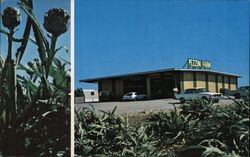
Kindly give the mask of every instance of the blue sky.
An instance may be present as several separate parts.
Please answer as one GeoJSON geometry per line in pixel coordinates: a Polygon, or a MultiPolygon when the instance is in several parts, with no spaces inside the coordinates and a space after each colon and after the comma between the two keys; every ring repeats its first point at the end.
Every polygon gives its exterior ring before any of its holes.
{"type": "MultiPolygon", "coordinates": [[[[40,21],[40,25],[43,29],[44,14],[51,8],[55,8],[60,7],[65,9],[68,10],[68,11],[70,15],[70,0],[43,0],[39,1],[37,0],[33,0],[33,5],[35,14],[38,19],[39,23],[40,21]]],[[[4,0],[0,3],[1,7],[1,14],[7,6],[13,6],[19,8],[20,12],[21,12],[22,21],[20,25],[18,26],[19,30],[15,33],[15,37],[17,38],[21,38],[25,27],[26,21],[26,14],[20,9],[17,4],[18,0],[4,0]]],[[[26,63],[32,59],[37,58],[38,58],[38,55],[37,46],[35,45],[31,42],[29,42],[26,49],[25,53],[22,59],[21,63],[26,63]]],[[[69,26],[69,31],[63,34],[58,38],[57,47],[59,47],[63,45],[67,46],[69,50],[70,50],[70,28],[69,26]]],[[[5,35],[0,34],[0,55],[6,57],[7,53],[7,39],[5,35]]],[[[63,50],[62,50],[57,53],[57,56],[65,59],[66,60],[70,61],[70,51],[68,54],[63,50]]],[[[13,57],[16,52],[16,48],[17,48],[21,45],[18,43],[14,43],[13,47],[13,57]]],[[[0,19],[0,25],[1,29],[7,31],[7,27],[6,29],[2,24],[1,17],[0,19]]],[[[50,34],[44,30],[44,32],[47,34],[45,35],[50,34]]],[[[31,30],[31,34],[33,37],[33,33],[31,30]]]]}
{"type": "Polygon", "coordinates": [[[239,79],[239,85],[245,85],[249,84],[249,5],[248,1],[191,1],[143,0],[107,0],[103,1],[99,0],[75,0],[75,87],[90,88],[97,88],[97,86],[92,84],[79,83],[79,79],[85,79],[89,78],[144,71],[168,68],[181,68],[185,63],[186,59],[190,57],[212,61],[212,69],[220,71],[238,74],[244,77],[239,79]]]}

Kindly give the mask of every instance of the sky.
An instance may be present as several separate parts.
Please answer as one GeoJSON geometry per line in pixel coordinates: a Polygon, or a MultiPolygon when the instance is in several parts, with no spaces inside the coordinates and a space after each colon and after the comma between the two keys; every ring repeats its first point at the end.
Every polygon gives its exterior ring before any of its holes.
{"type": "Polygon", "coordinates": [[[182,68],[188,58],[194,58],[212,61],[212,70],[238,74],[242,76],[239,80],[239,85],[249,85],[249,5],[248,1],[226,1],[220,0],[216,1],[196,1],[140,0],[107,0],[103,1],[99,0],[75,0],[75,88],[97,88],[96,84],[79,83],[79,80],[83,79],[129,73],[170,68],[182,68]]]}
{"type": "MultiPolygon", "coordinates": [[[[38,20],[40,25],[44,32],[46,36],[51,33],[46,32],[46,31],[43,26],[44,16],[47,11],[52,8],[57,8],[59,7],[68,10],[69,15],[70,13],[70,0],[33,0],[33,6],[34,10],[33,10],[38,20]]],[[[19,0],[3,0],[0,4],[1,14],[2,14],[4,9],[9,6],[13,6],[19,9],[21,14],[21,24],[16,28],[19,29],[14,35],[17,38],[21,38],[23,34],[25,28],[27,16],[26,15],[17,4],[19,0]]],[[[68,61],[70,61],[70,24],[69,27],[68,31],[60,36],[59,36],[57,44],[57,48],[63,45],[64,45],[68,48],[69,52],[67,54],[65,50],[61,50],[57,53],[56,57],[62,58],[68,61]]],[[[37,46],[33,44],[33,43],[29,41],[24,55],[21,61],[22,64],[26,64],[29,61],[35,59],[33,58],[38,58],[38,55],[37,46]]],[[[0,35],[0,55],[4,57],[5,58],[7,54],[7,39],[5,35],[1,34],[0,35]]],[[[15,56],[16,50],[20,45],[20,43],[14,43],[13,46],[13,56],[15,56]]],[[[2,30],[9,31],[2,24],[2,20],[0,16],[0,27],[2,30]]],[[[30,35],[33,36],[33,32],[31,31],[30,35]]]]}

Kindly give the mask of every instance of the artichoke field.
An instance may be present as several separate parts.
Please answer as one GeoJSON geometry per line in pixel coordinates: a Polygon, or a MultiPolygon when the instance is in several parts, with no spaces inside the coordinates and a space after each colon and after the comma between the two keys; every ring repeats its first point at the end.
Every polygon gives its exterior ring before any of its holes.
{"type": "Polygon", "coordinates": [[[175,109],[168,112],[160,112],[152,114],[141,124],[137,126],[128,124],[128,118],[120,117],[113,112],[105,113],[107,112],[99,113],[93,108],[85,108],[75,113],[75,152],[76,156],[130,156],[149,157],[153,156],[180,157],[188,157],[192,156],[197,157],[201,156],[208,157],[226,157],[249,156],[249,101],[240,100],[225,106],[220,106],[201,101],[193,102],[184,105],[179,109],[175,109]]]}
{"type": "Polygon", "coordinates": [[[68,63],[56,57],[56,53],[64,47],[56,48],[57,38],[68,30],[69,20],[69,16],[66,10],[59,8],[52,9],[47,12],[44,18],[44,24],[45,28],[51,35],[48,34],[48,39],[45,35],[42,28],[33,11],[33,0],[19,0],[18,6],[26,13],[27,19],[24,30],[18,30],[18,27],[21,22],[21,15],[19,9],[14,7],[9,7],[5,8],[2,14],[1,22],[5,28],[0,30],[3,35],[7,36],[8,41],[8,45],[0,45],[8,47],[7,58],[0,56],[0,154],[7,156],[42,156],[46,157],[53,156],[70,156],[70,71],[68,63]],[[22,57],[32,52],[26,52],[27,43],[30,41],[37,46],[37,56],[26,63],[21,63],[22,57]],[[20,39],[15,37],[15,31],[23,31],[23,35],[20,39]],[[16,50],[15,56],[13,54],[13,43],[20,46],[16,50]],[[54,23],[48,23],[48,20],[54,20],[54,23]],[[30,35],[33,30],[34,38],[30,35]],[[58,28],[56,24],[62,26],[58,28]]]}
{"type": "Polygon", "coordinates": [[[102,115],[97,114],[94,108],[83,108],[80,112],[76,112],[75,117],[75,152],[76,156],[131,156],[131,157],[146,156],[154,157],[158,156],[162,156],[165,154],[159,150],[155,146],[155,141],[153,141],[151,135],[146,134],[147,127],[143,126],[133,127],[129,125],[127,120],[122,117],[114,115],[115,109],[111,112],[105,113],[104,111],[102,115]]]}

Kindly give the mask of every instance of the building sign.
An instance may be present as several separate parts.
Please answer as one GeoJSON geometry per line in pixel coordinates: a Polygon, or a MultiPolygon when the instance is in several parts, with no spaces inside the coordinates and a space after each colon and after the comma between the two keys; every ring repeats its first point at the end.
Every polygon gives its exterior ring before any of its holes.
{"type": "Polygon", "coordinates": [[[198,68],[211,69],[211,62],[209,61],[194,59],[188,58],[188,62],[187,60],[188,64],[188,68],[198,68]]]}
{"type": "Polygon", "coordinates": [[[200,60],[192,59],[188,59],[188,67],[190,67],[201,68],[202,64],[200,60]]]}
{"type": "Polygon", "coordinates": [[[211,62],[209,61],[202,61],[202,68],[209,69],[211,69],[211,62]]]}

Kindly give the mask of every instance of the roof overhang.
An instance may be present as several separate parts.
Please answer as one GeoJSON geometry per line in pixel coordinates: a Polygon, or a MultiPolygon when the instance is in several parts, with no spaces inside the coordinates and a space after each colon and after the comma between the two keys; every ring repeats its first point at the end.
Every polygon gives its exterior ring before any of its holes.
{"type": "Polygon", "coordinates": [[[100,77],[87,79],[80,80],[79,82],[92,83],[97,83],[103,80],[111,79],[115,79],[127,77],[138,76],[147,75],[156,73],[171,72],[179,72],[177,71],[186,72],[190,72],[188,71],[197,72],[204,72],[216,74],[225,75],[236,77],[242,77],[242,76],[235,74],[223,72],[213,70],[205,69],[192,69],[174,68],[170,68],[168,69],[154,70],[150,71],[138,72],[134,73],[124,74],[109,76],[100,77]]]}

